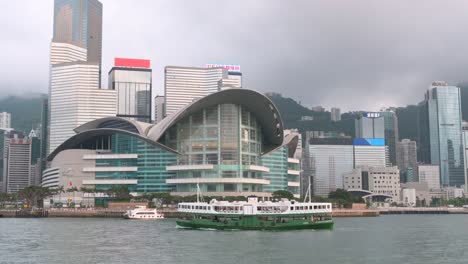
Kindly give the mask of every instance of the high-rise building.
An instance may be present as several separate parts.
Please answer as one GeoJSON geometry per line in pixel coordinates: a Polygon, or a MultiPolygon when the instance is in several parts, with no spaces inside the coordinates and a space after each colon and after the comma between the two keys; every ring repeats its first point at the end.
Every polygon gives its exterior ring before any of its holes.
{"type": "Polygon", "coordinates": [[[76,62],[53,65],[51,71],[51,86],[49,106],[50,116],[49,153],[66,140],[75,134],[74,129],[79,126],[87,122],[98,118],[110,116],[115,116],[116,110],[116,95],[114,90],[102,89],[98,89],[99,85],[99,65],[93,64],[76,62]]]}
{"type": "Polygon", "coordinates": [[[468,192],[468,187],[466,183],[468,183],[468,122],[463,122],[462,127],[463,143],[464,153],[465,171],[465,192],[468,192]]]}
{"type": "Polygon", "coordinates": [[[464,152],[462,132],[461,102],[460,95],[460,88],[454,86],[450,86],[444,82],[434,82],[425,95],[425,100],[420,105],[418,130],[421,152],[423,156],[421,160],[424,161],[429,160],[431,165],[439,165],[441,181],[442,187],[451,186],[461,186],[465,184],[465,169],[464,152]]]}
{"type": "Polygon", "coordinates": [[[102,34],[102,4],[96,0],[56,0],[54,6],[54,27],[50,58],[51,68],[48,106],[49,114],[48,153],[52,152],[56,147],[75,134],[73,130],[80,125],[100,117],[115,116],[116,110],[116,96],[113,90],[100,89],[102,34]]]}
{"type": "Polygon", "coordinates": [[[341,112],[340,108],[331,108],[331,121],[340,121],[341,119],[341,112]]]}
{"type": "MultiPolygon", "coordinates": [[[[338,188],[343,188],[343,176],[353,170],[353,145],[322,145],[318,144],[312,145],[312,144],[308,146],[309,150],[312,181],[313,191],[314,196],[328,197],[328,194],[338,188]]],[[[311,143],[318,143],[317,140],[311,143]]]]}
{"type": "Polygon", "coordinates": [[[31,170],[30,171],[31,152],[31,140],[26,137],[21,133],[14,131],[5,134],[4,142],[4,162],[3,185],[3,192],[16,192],[30,185],[30,176],[31,170]]]}
{"type": "Polygon", "coordinates": [[[379,113],[365,113],[361,116],[355,120],[355,138],[385,138],[385,128],[384,117],[379,113]]]}
{"type": "Polygon", "coordinates": [[[108,80],[109,84],[109,89],[116,91],[117,101],[117,116],[144,122],[151,122],[152,77],[152,71],[150,67],[150,60],[140,59],[115,58],[113,67],[109,72],[109,76],[108,80]]]}
{"type": "Polygon", "coordinates": [[[387,167],[388,153],[388,147],[384,145],[385,141],[383,138],[377,139],[369,139],[357,138],[353,140],[354,150],[354,168],[364,166],[383,167],[387,167]]]}
{"type": "Polygon", "coordinates": [[[226,69],[222,67],[206,67],[208,68],[191,67],[167,66],[165,69],[165,114],[169,115],[198,99],[223,89],[226,88],[240,88],[242,84],[238,74],[231,73],[226,69]],[[226,79],[231,79],[226,87],[226,79]]]}
{"type": "Polygon", "coordinates": [[[49,137],[48,139],[49,131],[49,108],[48,99],[44,99],[42,102],[41,117],[41,123],[40,144],[40,172],[42,173],[43,169],[44,171],[46,167],[46,160],[49,147],[48,148],[49,141],[48,143],[49,137]]]}
{"type": "Polygon", "coordinates": [[[400,177],[401,175],[400,181],[405,183],[406,182],[418,182],[418,174],[417,170],[418,166],[417,159],[417,149],[416,142],[408,139],[404,139],[397,143],[397,161],[396,163],[400,171],[400,177]]]}
{"type": "Polygon", "coordinates": [[[399,140],[398,125],[398,119],[394,111],[384,111],[379,113],[384,119],[384,133],[385,143],[388,147],[389,153],[389,158],[392,166],[396,165],[397,159],[396,148],[396,144],[399,140]]]}
{"type": "Polygon", "coordinates": [[[7,112],[0,112],[0,129],[7,129],[11,128],[11,114],[7,112]]]}
{"type": "Polygon", "coordinates": [[[156,96],[154,100],[155,110],[155,118],[154,123],[157,123],[161,121],[165,116],[165,97],[163,96],[156,96]]]}
{"type": "Polygon", "coordinates": [[[54,0],[54,21],[52,42],[57,43],[66,43],[81,47],[87,51],[86,61],[96,63],[100,66],[102,58],[102,24],[103,8],[101,3],[97,0],[54,0]]]}
{"type": "Polygon", "coordinates": [[[425,184],[429,190],[436,190],[440,189],[440,181],[439,166],[435,165],[419,165],[418,168],[418,173],[419,183],[425,184]]]}

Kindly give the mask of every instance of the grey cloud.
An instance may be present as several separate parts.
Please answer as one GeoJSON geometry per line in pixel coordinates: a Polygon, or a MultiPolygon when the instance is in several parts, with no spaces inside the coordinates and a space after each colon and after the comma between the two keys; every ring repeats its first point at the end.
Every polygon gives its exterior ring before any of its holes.
{"type": "MultiPolygon", "coordinates": [[[[301,101],[306,107],[320,104],[326,107],[339,106],[347,110],[361,109],[376,110],[383,106],[400,105],[416,103],[422,99],[424,91],[433,80],[444,80],[454,84],[468,79],[468,33],[465,26],[468,21],[466,13],[468,1],[371,1],[298,1],[263,0],[251,1],[220,1],[214,0],[186,1],[156,1],[102,0],[104,6],[103,73],[108,72],[114,57],[137,57],[152,59],[155,94],[163,93],[163,70],[165,65],[201,66],[207,63],[236,63],[241,65],[244,76],[244,87],[261,91],[274,91],[301,101]]],[[[2,36],[8,36],[8,41],[0,43],[1,50],[7,50],[4,64],[0,68],[3,77],[0,81],[0,93],[4,93],[13,87],[17,90],[47,91],[48,73],[48,51],[52,30],[52,11],[53,1],[6,1],[2,3],[9,11],[0,18],[2,36]]]]}

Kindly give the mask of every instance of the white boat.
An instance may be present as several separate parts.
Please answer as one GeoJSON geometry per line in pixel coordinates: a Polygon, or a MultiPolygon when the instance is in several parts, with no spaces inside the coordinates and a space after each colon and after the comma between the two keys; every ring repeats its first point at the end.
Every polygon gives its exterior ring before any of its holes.
{"type": "Polygon", "coordinates": [[[157,210],[155,209],[146,208],[146,206],[137,206],[134,210],[129,210],[124,214],[124,218],[129,219],[136,219],[151,220],[151,219],[155,220],[160,219],[164,219],[164,215],[157,212],[157,210]]]}

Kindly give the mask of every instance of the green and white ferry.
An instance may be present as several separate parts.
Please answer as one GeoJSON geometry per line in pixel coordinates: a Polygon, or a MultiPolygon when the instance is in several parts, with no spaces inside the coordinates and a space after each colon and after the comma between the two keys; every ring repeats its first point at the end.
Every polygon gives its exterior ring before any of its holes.
{"type": "Polygon", "coordinates": [[[260,201],[255,197],[249,197],[247,201],[232,202],[212,200],[209,203],[201,201],[190,203],[178,203],[178,211],[183,216],[177,220],[178,227],[186,228],[228,230],[287,230],[310,229],[332,229],[334,224],[332,218],[332,207],[331,203],[323,203],[299,202],[292,200],[283,199],[277,202],[267,201],[260,201]]]}

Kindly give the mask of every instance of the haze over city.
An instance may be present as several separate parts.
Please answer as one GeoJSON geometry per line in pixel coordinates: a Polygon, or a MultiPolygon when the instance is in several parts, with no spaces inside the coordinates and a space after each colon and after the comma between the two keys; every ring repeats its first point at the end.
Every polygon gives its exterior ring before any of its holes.
{"type": "MultiPolygon", "coordinates": [[[[111,67],[115,56],[146,58],[151,59],[153,71],[153,94],[163,94],[164,66],[169,65],[203,66],[208,63],[231,63],[241,65],[244,76],[244,87],[262,92],[275,91],[299,101],[306,106],[321,105],[327,107],[339,106],[344,110],[377,110],[384,106],[402,106],[420,102],[424,92],[433,80],[443,80],[454,85],[467,79],[468,59],[468,38],[466,32],[468,1],[389,1],[385,2],[363,1],[140,1],[103,1],[104,9],[103,24],[103,87],[106,87],[107,72],[111,67]],[[349,100],[352,96],[360,100],[349,100]]],[[[30,0],[18,5],[16,1],[1,1],[4,13],[0,19],[2,40],[0,47],[4,52],[1,67],[0,96],[11,94],[47,93],[49,68],[49,46],[52,33],[53,1],[36,1],[30,0]]]]}

